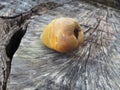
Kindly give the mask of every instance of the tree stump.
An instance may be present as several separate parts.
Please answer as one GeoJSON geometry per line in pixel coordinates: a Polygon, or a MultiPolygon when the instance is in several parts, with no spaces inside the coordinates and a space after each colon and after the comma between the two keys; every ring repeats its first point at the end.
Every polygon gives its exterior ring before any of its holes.
{"type": "Polygon", "coordinates": [[[97,90],[119,90],[120,88],[120,48],[120,29],[119,31],[120,25],[120,11],[100,4],[98,7],[78,0],[72,2],[71,0],[69,2],[61,4],[53,3],[46,3],[38,5],[24,13],[20,14],[10,17],[5,17],[1,16],[0,19],[0,65],[1,63],[0,70],[0,82],[1,90],[6,90],[7,84],[8,82],[8,90],[21,90],[25,89],[36,90],[97,90]],[[85,39],[84,44],[74,51],[66,54],[61,54],[47,48],[43,45],[39,39],[43,27],[53,19],[59,17],[65,17],[69,17],[76,18],[79,22],[84,31],[85,35],[85,39]],[[12,71],[10,75],[11,67],[12,63],[12,71]],[[17,47],[19,47],[18,51],[16,53],[17,47]],[[9,75],[10,77],[9,83],[8,81],[9,75]],[[15,57],[13,56],[16,51],[15,57]],[[22,38],[22,43],[21,41],[22,38]]]}

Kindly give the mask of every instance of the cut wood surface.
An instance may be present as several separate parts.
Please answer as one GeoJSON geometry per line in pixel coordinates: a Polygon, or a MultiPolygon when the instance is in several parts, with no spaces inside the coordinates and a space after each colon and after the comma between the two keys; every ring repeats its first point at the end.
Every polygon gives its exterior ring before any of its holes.
{"type": "Polygon", "coordinates": [[[89,2],[95,4],[97,3],[95,2],[99,3],[109,6],[119,9],[120,9],[120,0],[86,0],[84,1],[89,2]]]}
{"type": "Polygon", "coordinates": [[[0,16],[0,42],[1,40],[0,45],[0,65],[1,63],[0,70],[0,89],[2,90],[6,90],[7,88],[7,84],[9,76],[11,71],[11,67],[12,59],[14,54],[18,48],[22,38],[26,32],[28,24],[29,24],[29,21],[26,20],[30,19],[30,18],[35,15],[39,15],[39,16],[46,12],[48,10],[50,10],[59,5],[57,3],[49,2],[47,3],[42,3],[39,5],[37,5],[28,11],[25,12],[20,14],[17,14],[13,16],[0,16]]]}
{"type": "Polygon", "coordinates": [[[120,29],[120,10],[109,7],[103,5],[97,6],[99,7],[84,2],[78,1],[73,1],[75,2],[69,0],[68,2],[62,1],[57,3],[53,0],[55,2],[44,4],[39,4],[43,1],[33,1],[29,2],[27,1],[25,2],[17,0],[12,5],[11,2],[5,2],[10,6],[6,6],[6,4],[2,2],[0,6],[5,6],[1,9],[0,14],[8,17],[0,17],[0,65],[1,63],[0,70],[0,81],[1,89],[5,90],[5,86],[8,78],[8,90],[119,90],[120,88],[120,29]],[[81,46],[75,51],[64,54],[62,54],[47,48],[43,45],[40,39],[40,36],[42,32],[44,27],[52,20],[60,17],[68,17],[75,18],[79,22],[85,33],[85,40],[82,46],[81,46]],[[20,8],[22,7],[19,3],[23,3],[23,9],[20,8]],[[17,50],[17,51],[13,58],[13,53],[17,50]],[[24,14],[18,14],[22,12],[24,14]],[[15,4],[17,6],[15,9],[15,4]],[[11,67],[11,74],[10,72],[11,67]],[[12,67],[11,65],[12,62],[12,67]],[[10,73],[10,77],[9,74],[10,73]]]}

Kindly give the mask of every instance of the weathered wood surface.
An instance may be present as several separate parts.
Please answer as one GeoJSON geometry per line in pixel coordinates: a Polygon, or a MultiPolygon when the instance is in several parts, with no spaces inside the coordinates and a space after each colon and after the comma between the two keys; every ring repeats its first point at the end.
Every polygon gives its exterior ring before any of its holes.
{"type": "Polygon", "coordinates": [[[22,38],[26,32],[28,24],[29,24],[29,21],[26,20],[29,20],[32,16],[37,15],[41,15],[46,12],[48,11],[46,10],[50,10],[58,6],[58,4],[57,3],[49,2],[47,3],[41,3],[40,5],[36,5],[35,7],[28,11],[24,13],[19,14],[14,16],[0,16],[0,42],[1,40],[0,45],[0,66],[1,64],[0,69],[0,90],[6,90],[7,86],[7,83],[11,69],[11,65],[12,59],[14,54],[18,48],[22,38]]]}
{"type": "Polygon", "coordinates": [[[119,9],[120,9],[120,0],[85,0],[85,1],[95,4],[96,2],[99,3],[109,6],[119,9]]]}
{"type": "Polygon", "coordinates": [[[19,20],[22,21],[22,19],[20,18],[12,20],[14,19],[5,19],[1,17],[0,20],[0,34],[1,32],[0,37],[0,52],[1,50],[0,58],[1,56],[0,62],[1,66],[0,71],[0,82],[2,83],[0,83],[2,90],[6,90],[7,79],[9,78],[9,74],[11,69],[11,64],[13,55],[17,49],[22,38],[26,31],[27,27],[26,25],[20,25],[24,23],[19,22],[19,20]]]}
{"type": "MultiPolygon", "coordinates": [[[[120,88],[120,29],[119,31],[120,25],[120,11],[109,7],[102,8],[93,6],[79,1],[75,1],[73,2],[64,4],[61,6],[55,9],[51,10],[47,13],[40,16],[34,16],[34,18],[30,19],[31,21],[27,29],[27,31],[22,41],[18,50],[14,56],[13,58],[11,75],[10,76],[8,85],[8,89],[11,90],[67,90],[119,90],[120,88]],[[79,47],[79,49],[69,53],[65,54],[61,54],[51,50],[45,47],[41,42],[39,38],[40,35],[45,25],[51,21],[53,19],[59,17],[61,17],[64,16],[75,18],[79,21],[85,33],[85,41],[83,45],[79,47]]],[[[4,45],[3,46],[2,44],[0,49],[2,49],[4,45]]],[[[1,36],[2,37],[5,35],[1,36]]]]}

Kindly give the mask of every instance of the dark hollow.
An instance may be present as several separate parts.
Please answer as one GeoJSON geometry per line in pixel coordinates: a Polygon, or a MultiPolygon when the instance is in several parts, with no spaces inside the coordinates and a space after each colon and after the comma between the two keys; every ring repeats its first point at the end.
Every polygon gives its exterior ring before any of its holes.
{"type": "Polygon", "coordinates": [[[18,31],[13,35],[8,44],[6,47],[6,51],[7,55],[11,60],[15,52],[18,48],[20,44],[21,40],[24,35],[26,31],[27,30],[22,30],[22,27],[21,30],[18,31]]]}
{"type": "Polygon", "coordinates": [[[74,32],[75,37],[78,39],[79,30],[77,29],[75,29],[74,32]]]}

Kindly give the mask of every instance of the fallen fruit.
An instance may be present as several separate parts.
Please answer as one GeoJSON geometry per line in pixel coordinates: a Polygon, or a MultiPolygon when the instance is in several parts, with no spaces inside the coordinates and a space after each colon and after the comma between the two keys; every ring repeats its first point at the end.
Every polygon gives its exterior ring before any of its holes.
{"type": "Polygon", "coordinates": [[[46,46],[59,52],[64,53],[68,52],[79,47],[79,45],[83,43],[84,39],[84,35],[83,31],[80,27],[78,22],[75,20],[71,18],[59,18],[57,19],[56,19],[50,22],[45,28],[41,36],[41,39],[42,41],[46,46]]]}

